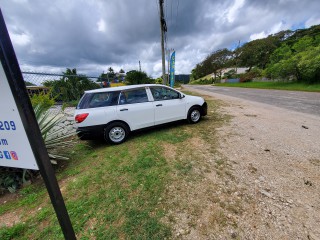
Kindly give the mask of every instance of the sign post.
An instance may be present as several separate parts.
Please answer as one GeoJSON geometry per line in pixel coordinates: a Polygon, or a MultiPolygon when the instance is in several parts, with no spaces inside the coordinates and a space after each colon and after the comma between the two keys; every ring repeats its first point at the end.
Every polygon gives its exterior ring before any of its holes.
{"type": "Polygon", "coordinates": [[[55,174],[54,170],[52,166],[33,110],[17,60],[4,20],[2,13],[0,8],[0,58],[1,62],[0,67],[0,166],[4,166],[20,168],[39,169],[49,194],[53,206],[64,235],[65,239],[76,239],[74,231],[66,208],[63,199],[55,174]]]}

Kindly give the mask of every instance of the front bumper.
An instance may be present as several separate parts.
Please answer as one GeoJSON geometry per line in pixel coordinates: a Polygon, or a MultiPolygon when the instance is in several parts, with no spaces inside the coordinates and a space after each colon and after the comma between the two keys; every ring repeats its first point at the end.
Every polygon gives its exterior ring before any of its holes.
{"type": "Polygon", "coordinates": [[[201,107],[201,114],[202,116],[206,116],[207,114],[207,108],[208,110],[207,104],[205,101],[201,107]]]}

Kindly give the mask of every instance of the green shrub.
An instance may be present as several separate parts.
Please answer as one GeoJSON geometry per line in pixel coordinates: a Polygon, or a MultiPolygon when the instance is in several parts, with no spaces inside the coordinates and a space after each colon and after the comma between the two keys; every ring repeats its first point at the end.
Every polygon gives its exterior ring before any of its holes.
{"type": "Polygon", "coordinates": [[[35,94],[30,98],[31,100],[32,105],[35,109],[36,106],[41,104],[43,107],[43,108],[47,110],[55,104],[55,102],[54,98],[50,97],[51,94],[49,93],[45,94],[43,91],[42,93],[36,94],[35,94]]]}
{"type": "Polygon", "coordinates": [[[208,84],[212,84],[213,82],[213,80],[212,79],[204,78],[200,78],[202,79],[198,79],[194,81],[190,82],[190,84],[201,84],[205,85],[208,84]]]}
{"type": "Polygon", "coordinates": [[[261,77],[262,75],[262,70],[258,68],[253,68],[252,70],[243,74],[238,75],[240,76],[240,82],[251,82],[254,78],[261,77]]]}
{"type": "Polygon", "coordinates": [[[0,167],[0,194],[6,192],[4,191],[8,191],[12,193],[14,192],[23,185],[29,183],[30,181],[36,173],[37,171],[30,170],[18,168],[0,167]]]}
{"type": "Polygon", "coordinates": [[[237,75],[235,69],[233,69],[229,70],[229,71],[224,73],[223,77],[228,79],[232,79],[237,78],[237,75]]]}

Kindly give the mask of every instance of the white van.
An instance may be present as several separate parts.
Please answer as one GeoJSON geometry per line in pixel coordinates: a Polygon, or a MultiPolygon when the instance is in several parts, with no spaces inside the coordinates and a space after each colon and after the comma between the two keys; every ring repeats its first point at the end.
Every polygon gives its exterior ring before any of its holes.
{"type": "Polygon", "coordinates": [[[78,105],[75,112],[75,119],[77,126],[78,136],[82,139],[92,139],[96,137],[103,136],[106,141],[116,144],[124,142],[130,132],[135,130],[154,126],[179,120],[185,119],[192,123],[197,123],[201,118],[207,114],[207,102],[201,97],[187,95],[167,86],[156,84],[145,84],[143,85],[133,85],[91,90],[85,92],[78,105]]]}

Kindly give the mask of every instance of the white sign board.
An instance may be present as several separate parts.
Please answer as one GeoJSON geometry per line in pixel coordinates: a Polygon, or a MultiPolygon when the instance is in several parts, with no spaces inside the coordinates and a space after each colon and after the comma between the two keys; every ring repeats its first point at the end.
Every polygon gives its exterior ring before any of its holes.
{"type": "Polygon", "coordinates": [[[1,166],[30,169],[38,170],[38,167],[21,119],[12,93],[9,85],[8,80],[5,74],[2,64],[0,64],[0,166],[1,166]]]}

